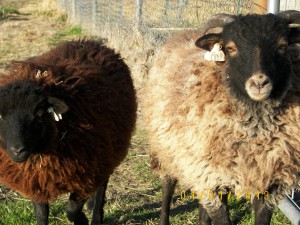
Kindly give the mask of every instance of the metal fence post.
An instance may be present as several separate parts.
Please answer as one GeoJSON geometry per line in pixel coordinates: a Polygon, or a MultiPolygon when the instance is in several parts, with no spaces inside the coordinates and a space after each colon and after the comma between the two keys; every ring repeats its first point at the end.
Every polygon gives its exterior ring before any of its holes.
{"type": "Polygon", "coordinates": [[[267,12],[270,13],[276,14],[279,13],[280,7],[280,0],[268,0],[268,3],[267,12]]]}
{"type": "Polygon", "coordinates": [[[123,15],[124,5],[124,1],[122,0],[120,0],[119,13],[118,12],[119,16],[118,14],[118,20],[121,25],[123,25],[124,21],[123,15]]]}
{"type": "Polygon", "coordinates": [[[137,27],[140,27],[142,23],[142,10],[143,0],[136,0],[136,23],[137,27]]]}
{"type": "Polygon", "coordinates": [[[97,20],[96,22],[97,14],[97,0],[91,0],[91,21],[92,19],[91,24],[91,32],[94,33],[95,33],[97,26],[97,20]]]}
{"type": "Polygon", "coordinates": [[[76,15],[76,0],[71,0],[71,18],[70,19],[72,23],[77,24],[76,15]]]}

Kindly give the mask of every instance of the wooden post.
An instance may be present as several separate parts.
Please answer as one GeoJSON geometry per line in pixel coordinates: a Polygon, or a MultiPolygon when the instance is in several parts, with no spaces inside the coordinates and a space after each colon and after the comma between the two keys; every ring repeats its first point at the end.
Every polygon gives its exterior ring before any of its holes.
{"type": "Polygon", "coordinates": [[[253,0],[253,13],[262,14],[266,14],[267,12],[267,10],[268,0],[253,0]]]}

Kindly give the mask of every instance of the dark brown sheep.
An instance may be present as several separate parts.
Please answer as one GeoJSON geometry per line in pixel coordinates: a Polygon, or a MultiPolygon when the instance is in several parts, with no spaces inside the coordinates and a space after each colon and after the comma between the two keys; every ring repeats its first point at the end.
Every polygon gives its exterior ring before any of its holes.
{"type": "Polygon", "coordinates": [[[82,208],[87,199],[96,192],[96,206],[92,224],[99,224],[103,218],[103,200],[107,181],[114,170],[126,156],[135,123],[137,106],[135,92],[129,69],[117,53],[97,41],[87,40],[78,40],[64,43],[44,54],[22,61],[13,62],[8,69],[6,74],[0,74],[0,140],[2,148],[0,148],[0,183],[20,193],[34,202],[38,225],[48,225],[49,201],[54,200],[60,195],[66,193],[71,193],[68,208],[68,218],[76,224],[88,224],[87,219],[83,213],[82,208]]]}

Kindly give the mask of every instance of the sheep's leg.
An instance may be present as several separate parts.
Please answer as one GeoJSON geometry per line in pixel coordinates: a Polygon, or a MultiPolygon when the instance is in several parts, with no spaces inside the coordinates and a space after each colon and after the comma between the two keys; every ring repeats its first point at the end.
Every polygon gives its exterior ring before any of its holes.
{"type": "Polygon", "coordinates": [[[86,199],[84,199],[80,198],[77,194],[73,193],[72,193],[69,198],[69,200],[67,210],[67,216],[70,221],[74,222],[74,225],[88,225],[88,221],[85,215],[82,211],[84,205],[86,201],[86,199]]]}
{"type": "Polygon", "coordinates": [[[214,193],[211,193],[211,196],[206,196],[203,200],[203,209],[204,207],[206,211],[207,212],[203,211],[201,216],[202,222],[201,220],[199,221],[201,225],[208,225],[212,224],[225,225],[230,225],[232,224],[229,216],[229,208],[227,202],[227,195],[223,195],[221,200],[219,196],[214,193]],[[208,218],[209,216],[210,220],[208,218]]]}
{"type": "Polygon", "coordinates": [[[105,196],[108,182],[107,180],[104,184],[99,187],[94,196],[93,217],[92,215],[92,218],[91,225],[98,225],[102,223],[103,223],[104,215],[105,196]]]}
{"type": "Polygon", "coordinates": [[[35,211],[36,218],[37,220],[37,224],[40,225],[48,225],[49,208],[49,205],[46,203],[33,202],[35,211]]]}
{"type": "Polygon", "coordinates": [[[266,204],[264,199],[264,195],[260,195],[257,199],[256,195],[255,197],[252,204],[254,210],[255,218],[255,225],[270,225],[271,220],[273,212],[273,210],[269,208],[266,204]]]}
{"type": "Polygon", "coordinates": [[[227,206],[223,205],[219,207],[219,209],[213,212],[210,212],[210,216],[213,224],[226,225],[231,225],[231,222],[229,216],[228,209],[227,211],[227,206]]]}
{"type": "Polygon", "coordinates": [[[212,223],[210,218],[209,215],[206,210],[200,202],[199,205],[199,225],[211,225],[211,223],[212,223]]]}
{"type": "Polygon", "coordinates": [[[160,215],[160,225],[169,225],[170,203],[171,204],[172,197],[174,193],[175,188],[177,181],[177,180],[172,178],[168,176],[165,176],[163,180],[162,189],[162,203],[160,215]]]}

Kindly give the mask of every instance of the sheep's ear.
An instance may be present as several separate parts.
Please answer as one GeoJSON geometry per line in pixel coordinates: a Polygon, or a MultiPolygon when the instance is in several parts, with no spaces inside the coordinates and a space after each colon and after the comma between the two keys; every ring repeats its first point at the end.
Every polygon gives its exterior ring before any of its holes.
{"type": "Polygon", "coordinates": [[[213,49],[214,45],[214,44],[218,43],[222,44],[221,37],[221,33],[210,33],[201,37],[195,42],[196,46],[205,50],[210,51],[213,49]]]}
{"type": "Polygon", "coordinates": [[[64,101],[61,100],[57,98],[53,97],[48,97],[48,101],[52,106],[53,109],[56,114],[62,114],[68,111],[69,109],[69,108],[64,101]]]}

